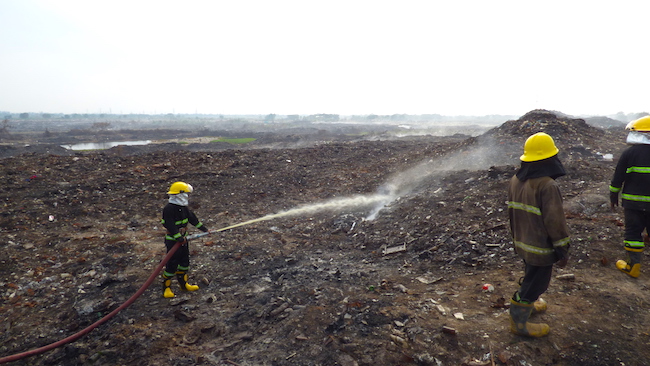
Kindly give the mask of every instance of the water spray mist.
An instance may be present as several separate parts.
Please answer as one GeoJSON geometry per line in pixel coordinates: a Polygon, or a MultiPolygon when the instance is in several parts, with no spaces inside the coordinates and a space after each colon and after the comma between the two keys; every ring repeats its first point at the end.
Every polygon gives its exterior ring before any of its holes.
{"type": "MultiPolygon", "coordinates": [[[[331,199],[320,203],[309,204],[226,227],[212,232],[218,232],[262,221],[272,220],[277,218],[311,214],[324,211],[363,210],[369,210],[365,220],[374,220],[382,210],[401,197],[411,193],[424,183],[441,178],[450,172],[462,170],[476,170],[483,169],[496,165],[510,164],[511,160],[498,145],[490,143],[485,139],[483,143],[470,150],[455,152],[433,159],[422,162],[411,168],[391,176],[387,181],[378,188],[376,193],[331,199]]],[[[194,234],[200,236],[204,234],[194,234]]]]}

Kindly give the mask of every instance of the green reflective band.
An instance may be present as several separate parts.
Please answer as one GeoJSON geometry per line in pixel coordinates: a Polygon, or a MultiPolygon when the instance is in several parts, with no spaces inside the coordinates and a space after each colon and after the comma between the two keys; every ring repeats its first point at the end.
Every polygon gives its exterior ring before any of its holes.
{"type": "Polygon", "coordinates": [[[180,233],[178,233],[174,235],[173,236],[168,234],[165,237],[166,240],[170,240],[175,241],[180,237],[183,235],[180,233]]]}
{"type": "Polygon", "coordinates": [[[541,255],[548,255],[554,253],[554,250],[549,248],[542,248],[526,244],[521,242],[515,241],[515,246],[527,252],[528,252],[541,255]]]}
{"type": "Polygon", "coordinates": [[[164,224],[165,222],[165,220],[163,219],[161,219],[161,223],[164,224]]]}
{"type": "Polygon", "coordinates": [[[648,202],[650,202],[650,196],[635,195],[627,194],[623,193],[621,197],[624,199],[631,201],[648,202]]]}
{"type": "Polygon", "coordinates": [[[189,267],[185,267],[185,266],[178,265],[177,268],[177,270],[181,271],[185,271],[184,272],[189,270],[189,267]]]}
{"type": "Polygon", "coordinates": [[[187,218],[179,221],[177,221],[175,223],[175,225],[180,225],[188,223],[188,219],[187,218]]]}
{"type": "Polygon", "coordinates": [[[626,171],[626,173],[650,173],[650,167],[629,167],[626,171]]]}
{"type": "Polygon", "coordinates": [[[508,202],[508,208],[517,209],[525,211],[533,214],[540,215],[541,215],[541,210],[537,207],[517,202],[509,201],[508,202]]]}
{"type": "Polygon", "coordinates": [[[197,229],[203,226],[203,224],[204,223],[200,222],[195,226],[197,229]]]}
{"type": "Polygon", "coordinates": [[[618,188],[610,185],[609,188],[610,192],[617,193],[621,191],[621,189],[619,186],[618,188]]]}
{"type": "Polygon", "coordinates": [[[569,241],[570,243],[570,238],[568,237],[561,239],[557,241],[553,242],[553,246],[556,247],[560,247],[568,245],[569,241]]]}
{"type": "Polygon", "coordinates": [[[624,241],[626,247],[637,248],[644,248],[644,242],[634,241],[624,241]]]}

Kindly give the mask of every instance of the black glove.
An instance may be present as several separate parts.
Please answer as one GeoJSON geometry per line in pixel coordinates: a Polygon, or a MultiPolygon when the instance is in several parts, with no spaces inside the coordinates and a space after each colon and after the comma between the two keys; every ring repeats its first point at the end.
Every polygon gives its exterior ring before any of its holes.
{"type": "Polygon", "coordinates": [[[613,210],[614,208],[614,207],[618,206],[618,196],[619,196],[618,192],[610,192],[610,205],[613,210]]]}
{"type": "Polygon", "coordinates": [[[567,265],[569,257],[568,248],[568,244],[566,248],[555,248],[555,252],[558,258],[558,260],[556,264],[559,268],[563,268],[567,265]]]}

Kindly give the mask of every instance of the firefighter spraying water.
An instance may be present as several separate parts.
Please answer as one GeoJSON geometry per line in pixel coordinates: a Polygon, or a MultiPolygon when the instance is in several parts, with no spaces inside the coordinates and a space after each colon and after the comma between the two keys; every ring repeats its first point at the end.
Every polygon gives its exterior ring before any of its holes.
{"type": "Polygon", "coordinates": [[[176,296],[171,289],[171,279],[176,276],[181,290],[186,291],[196,291],[200,287],[188,283],[188,273],[190,266],[190,257],[189,244],[186,237],[188,224],[191,224],[203,232],[208,232],[207,228],[188,207],[189,201],[189,193],[193,193],[193,187],[185,182],[175,182],[170,187],[167,193],[169,196],[169,201],[163,210],[161,223],[167,230],[164,241],[168,254],[177,243],[181,245],[167,263],[165,269],[162,274],[163,282],[163,297],[168,298],[172,298],[176,296]]]}

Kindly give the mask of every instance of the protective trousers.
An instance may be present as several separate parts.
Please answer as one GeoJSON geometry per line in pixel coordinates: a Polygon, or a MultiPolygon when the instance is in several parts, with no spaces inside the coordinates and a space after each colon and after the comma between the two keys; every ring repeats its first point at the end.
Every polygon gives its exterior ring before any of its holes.
{"type": "MultiPolygon", "coordinates": [[[[178,248],[177,250],[167,263],[165,269],[168,274],[173,275],[179,270],[187,271],[190,265],[190,258],[189,243],[186,243],[178,248]]],[[[165,240],[165,244],[168,252],[176,245],[176,241],[165,240]]]]}
{"type": "Polygon", "coordinates": [[[553,266],[535,266],[527,264],[525,266],[525,273],[520,285],[519,291],[514,296],[519,298],[513,298],[514,301],[531,304],[537,300],[543,292],[544,293],[548,288],[552,275],[553,266]]]}
{"type": "Polygon", "coordinates": [[[650,229],[650,211],[645,211],[629,209],[624,209],[625,225],[625,233],[624,237],[625,249],[630,252],[642,252],[645,246],[643,238],[643,234],[644,230],[649,231],[650,229]]]}

